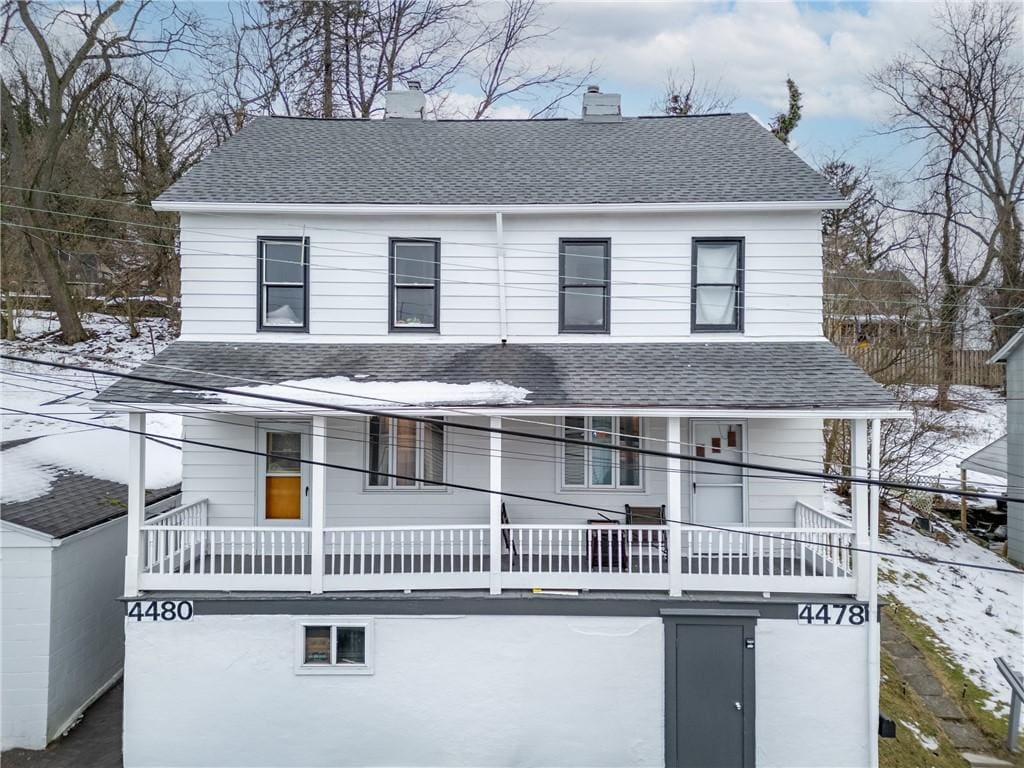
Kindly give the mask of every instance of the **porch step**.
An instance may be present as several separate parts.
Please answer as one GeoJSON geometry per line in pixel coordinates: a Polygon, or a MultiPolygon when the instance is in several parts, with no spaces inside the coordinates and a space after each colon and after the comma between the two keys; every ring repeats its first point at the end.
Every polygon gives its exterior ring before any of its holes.
{"type": "Polygon", "coordinates": [[[1005,760],[988,755],[979,754],[970,752],[960,752],[961,756],[965,759],[972,768],[1013,768],[1013,764],[1005,760]]]}

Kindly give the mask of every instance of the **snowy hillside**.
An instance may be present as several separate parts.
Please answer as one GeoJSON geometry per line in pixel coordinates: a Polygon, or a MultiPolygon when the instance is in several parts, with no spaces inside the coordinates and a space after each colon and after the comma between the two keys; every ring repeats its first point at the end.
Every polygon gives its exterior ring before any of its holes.
{"type": "MultiPolygon", "coordinates": [[[[114,378],[5,360],[0,368],[0,399],[4,408],[0,436],[5,446],[0,458],[2,502],[25,501],[45,494],[60,471],[69,470],[110,481],[127,482],[127,434],[102,427],[108,425],[127,427],[127,416],[104,416],[90,410],[90,400],[112,382],[114,378]]],[[[108,315],[88,314],[82,319],[95,338],[68,347],[54,341],[58,326],[51,313],[38,313],[21,319],[19,341],[0,343],[2,353],[75,364],[114,371],[126,371],[163,349],[171,340],[165,319],[145,319],[139,322],[140,336],[132,340],[124,323],[108,315]]],[[[147,451],[147,486],[156,489],[180,482],[181,468],[180,451],[168,444],[150,441],[147,451]]],[[[180,416],[150,415],[148,428],[154,435],[181,436],[180,416]]]]}

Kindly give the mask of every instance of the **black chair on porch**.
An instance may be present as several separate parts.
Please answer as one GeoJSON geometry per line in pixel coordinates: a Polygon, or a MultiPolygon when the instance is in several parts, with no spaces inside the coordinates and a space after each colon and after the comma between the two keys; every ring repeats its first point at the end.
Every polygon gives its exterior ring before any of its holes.
{"type": "MultiPolygon", "coordinates": [[[[631,532],[630,543],[633,550],[642,558],[648,557],[655,552],[667,557],[668,552],[667,543],[667,532],[663,530],[637,530],[631,532]]],[[[625,504],[626,526],[666,526],[666,506],[636,506],[625,504]]]]}
{"type": "MultiPolygon", "coordinates": [[[[503,527],[501,534],[505,549],[509,553],[510,559],[510,567],[518,561],[518,552],[516,543],[512,532],[503,527]]],[[[510,521],[505,502],[501,501],[500,518],[502,526],[510,525],[510,521]]]]}

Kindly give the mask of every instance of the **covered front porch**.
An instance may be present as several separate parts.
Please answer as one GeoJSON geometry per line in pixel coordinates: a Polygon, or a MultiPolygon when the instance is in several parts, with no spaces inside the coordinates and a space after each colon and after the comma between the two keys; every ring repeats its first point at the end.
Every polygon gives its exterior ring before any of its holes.
{"type": "MultiPolygon", "coordinates": [[[[852,520],[823,511],[821,478],[790,475],[784,470],[821,471],[821,418],[804,413],[687,415],[581,414],[454,415],[449,411],[415,414],[412,419],[347,415],[222,413],[186,416],[184,443],[183,505],[148,520],[132,517],[125,592],[172,590],[294,591],[467,590],[648,590],[676,595],[694,591],[777,592],[868,596],[871,511],[878,496],[854,484],[852,520]],[[299,505],[284,518],[274,499],[283,478],[295,477],[299,505]],[[777,467],[776,472],[699,460],[715,459],[777,467]],[[593,444],[583,448],[550,440],[559,434],[593,444]],[[291,449],[279,435],[293,435],[294,460],[274,462],[291,449]],[[207,446],[244,448],[241,452],[207,446]]],[[[878,476],[877,419],[853,418],[850,463],[856,476],[878,476]]],[[[145,413],[132,413],[133,496],[143,484],[145,413]]]]}

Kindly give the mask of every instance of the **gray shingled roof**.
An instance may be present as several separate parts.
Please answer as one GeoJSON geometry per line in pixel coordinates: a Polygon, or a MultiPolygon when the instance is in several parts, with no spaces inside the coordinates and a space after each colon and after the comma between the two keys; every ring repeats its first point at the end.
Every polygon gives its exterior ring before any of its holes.
{"type": "MultiPolygon", "coordinates": [[[[99,479],[65,470],[57,475],[49,492],[32,500],[3,504],[0,510],[0,519],[27,528],[58,538],[64,538],[127,514],[127,486],[120,483],[99,479]]],[[[169,488],[147,491],[147,505],[179,493],[179,485],[169,488]]]]}
{"type": "MultiPolygon", "coordinates": [[[[177,341],[135,372],[154,377],[222,387],[243,386],[255,380],[269,383],[318,377],[345,376],[363,381],[435,381],[458,384],[496,380],[530,390],[529,404],[542,407],[605,406],[753,409],[895,407],[893,397],[829,342],[525,344],[386,344],[244,343],[177,341]]],[[[100,394],[98,400],[132,403],[210,404],[210,400],[177,386],[122,379],[100,394]]],[[[295,398],[316,400],[316,394],[296,390],[295,398]]]]}
{"type": "Polygon", "coordinates": [[[837,201],[840,195],[816,172],[748,114],[624,119],[620,122],[600,123],[575,119],[467,121],[400,120],[328,120],[268,117],[257,119],[217,149],[159,197],[160,202],[503,205],[542,204],[682,203],[837,201]]]}

